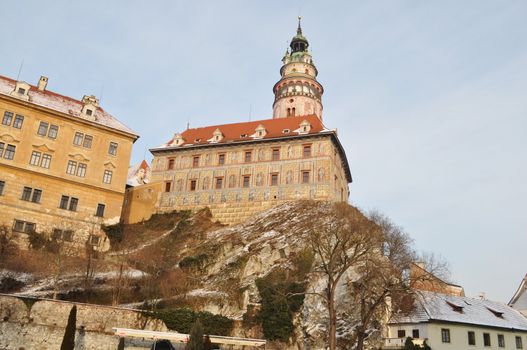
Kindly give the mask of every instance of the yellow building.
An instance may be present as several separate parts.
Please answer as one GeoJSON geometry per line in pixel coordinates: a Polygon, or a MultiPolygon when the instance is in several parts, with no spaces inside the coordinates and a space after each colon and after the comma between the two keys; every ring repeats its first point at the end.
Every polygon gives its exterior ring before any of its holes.
{"type": "Polygon", "coordinates": [[[130,160],[132,145],[139,136],[101,108],[95,96],[86,96],[80,101],[47,90],[47,77],[41,77],[37,86],[0,76],[0,224],[8,226],[22,238],[27,238],[27,234],[33,232],[49,235],[84,246],[87,240],[102,249],[108,246],[100,230],[100,224],[107,222],[115,222],[120,219],[128,167],[130,160]]]}
{"type": "Polygon", "coordinates": [[[300,23],[283,60],[281,78],[274,86],[273,118],[248,122],[210,126],[190,129],[177,133],[166,143],[150,150],[154,156],[151,183],[129,189],[126,196],[123,217],[125,222],[132,223],[147,219],[154,213],[209,207],[215,219],[228,224],[240,222],[259,212],[286,201],[306,199],[330,201],[347,201],[349,194],[348,185],[352,180],[346,155],[335,130],[326,129],[322,121],[322,86],[316,79],[318,73],[308,49],[309,43],[303,35],[300,23]]]}

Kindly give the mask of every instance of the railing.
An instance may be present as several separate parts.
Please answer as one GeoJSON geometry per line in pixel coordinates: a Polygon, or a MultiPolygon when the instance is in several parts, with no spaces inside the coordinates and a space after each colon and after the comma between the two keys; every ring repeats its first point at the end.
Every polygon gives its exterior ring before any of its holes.
{"type": "MultiPolygon", "coordinates": [[[[384,341],[384,348],[387,349],[401,349],[405,346],[406,338],[385,338],[384,341]]],[[[426,339],[420,338],[416,338],[412,339],[413,345],[417,345],[421,346],[424,344],[425,340],[426,339]]]]}

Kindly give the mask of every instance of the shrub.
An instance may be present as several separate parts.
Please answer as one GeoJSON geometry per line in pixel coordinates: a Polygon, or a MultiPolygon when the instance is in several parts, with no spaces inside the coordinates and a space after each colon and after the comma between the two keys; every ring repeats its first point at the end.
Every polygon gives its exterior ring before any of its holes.
{"type": "Polygon", "coordinates": [[[166,325],[170,330],[174,330],[181,333],[189,333],[193,324],[199,319],[203,327],[205,333],[214,335],[227,336],[231,333],[233,325],[233,321],[225,316],[213,314],[205,311],[197,312],[187,308],[169,309],[159,311],[151,315],[164,321],[166,325]]]}
{"type": "Polygon", "coordinates": [[[193,256],[189,256],[182,259],[179,263],[179,267],[183,269],[201,269],[204,265],[208,258],[208,254],[198,254],[200,255],[193,256]]]}
{"type": "Polygon", "coordinates": [[[297,282],[290,282],[278,279],[272,274],[255,281],[260,294],[262,302],[262,306],[259,318],[261,319],[265,338],[272,341],[276,340],[287,342],[293,332],[293,319],[294,313],[299,311],[303,304],[304,300],[305,285],[297,282]]]}

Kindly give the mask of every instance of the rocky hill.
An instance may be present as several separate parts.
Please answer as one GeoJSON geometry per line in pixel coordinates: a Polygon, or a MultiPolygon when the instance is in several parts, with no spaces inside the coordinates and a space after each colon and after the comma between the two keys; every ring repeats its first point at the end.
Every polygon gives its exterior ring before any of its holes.
{"type": "MultiPolygon", "coordinates": [[[[4,263],[0,283],[0,292],[31,296],[56,297],[65,300],[143,308],[151,316],[163,319],[169,328],[182,332],[187,331],[192,320],[198,317],[204,320],[206,331],[217,334],[265,338],[275,343],[268,348],[282,349],[323,349],[327,311],[320,297],[303,292],[320,291],[324,288],[320,275],[311,272],[315,257],[306,244],[307,229],[311,220],[332,220],[335,208],[331,204],[319,202],[295,202],[281,205],[262,213],[240,225],[226,227],[212,221],[207,209],[195,213],[179,212],[154,216],[148,222],[127,226],[113,226],[106,229],[113,248],[107,255],[71,261],[59,274],[58,269],[40,270],[23,269],[23,264],[4,263]]],[[[57,252],[47,252],[42,248],[35,252],[42,259],[56,259],[57,252]]],[[[343,306],[346,302],[345,289],[340,287],[338,300],[343,306]]],[[[341,324],[338,331],[341,337],[348,335],[350,330],[341,324]]],[[[347,314],[347,325],[353,324],[347,314]]],[[[343,283],[354,276],[345,277],[343,283]]]]}

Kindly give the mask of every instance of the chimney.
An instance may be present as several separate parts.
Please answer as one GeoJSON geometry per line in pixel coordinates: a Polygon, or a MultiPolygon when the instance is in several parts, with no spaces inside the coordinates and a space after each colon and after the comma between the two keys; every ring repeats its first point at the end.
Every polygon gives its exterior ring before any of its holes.
{"type": "Polygon", "coordinates": [[[45,91],[48,82],[48,78],[44,76],[41,76],[38,83],[37,87],[39,91],[45,91]]]}

